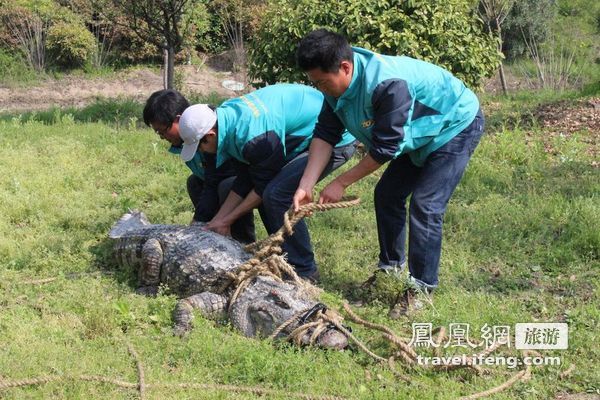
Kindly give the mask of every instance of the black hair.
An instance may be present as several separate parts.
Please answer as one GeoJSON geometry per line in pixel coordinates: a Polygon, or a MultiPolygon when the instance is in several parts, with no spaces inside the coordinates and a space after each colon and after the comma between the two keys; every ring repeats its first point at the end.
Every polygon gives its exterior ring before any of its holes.
{"type": "Polygon", "coordinates": [[[319,68],[324,72],[337,72],[342,61],[346,61],[353,62],[353,51],[347,40],[343,35],[324,29],[319,29],[308,33],[300,42],[296,54],[296,59],[298,67],[303,71],[307,71],[319,68]]]}
{"type": "Polygon", "coordinates": [[[153,123],[160,123],[165,125],[169,125],[173,123],[178,115],[181,115],[186,108],[190,106],[189,102],[182,94],[175,90],[171,89],[155,91],[147,100],[143,112],[143,117],[145,124],[149,126],[153,123]]]}

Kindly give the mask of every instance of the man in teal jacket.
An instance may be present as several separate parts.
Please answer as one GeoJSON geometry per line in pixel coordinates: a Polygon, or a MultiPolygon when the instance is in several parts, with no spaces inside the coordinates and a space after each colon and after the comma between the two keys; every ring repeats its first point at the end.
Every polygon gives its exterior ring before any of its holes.
{"type": "Polygon", "coordinates": [[[442,222],[447,203],[456,187],[483,132],[484,121],[476,95],[447,71],[432,64],[407,57],[384,56],[361,48],[351,47],[343,36],[320,28],[310,33],[301,42],[297,51],[297,62],[317,88],[326,95],[310,150],[309,161],[293,201],[296,207],[312,198],[312,190],[333,146],[340,140],[341,133],[346,129],[366,146],[368,153],[359,163],[326,186],[320,194],[319,203],[338,202],[347,187],[388,163],[387,167],[375,189],[374,195],[380,252],[378,269],[368,282],[373,282],[380,272],[397,274],[405,266],[406,201],[410,194],[409,249],[408,263],[411,287],[404,292],[390,311],[390,317],[396,318],[419,306],[423,299],[430,301],[429,293],[437,286],[442,237],[442,222]]]}
{"type": "MultiPolygon", "coordinates": [[[[228,234],[232,223],[254,208],[258,208],[268,234],[275,233],[283,224],[284,214],[288,210],[307,161],[307,153],[315,124],[323,103],[323,95],[316,90],[306,86],[290,84],[279,84],[270,86],[225,102],[214,111],[204,105],[195,105],[185,110],[180,119],[180,133],[184,142],[181,155],[184,160],[192,159],[198,150],[205,154],[215,154],[217,167],[230,160],[234,160],[238,168],[237,176],[230,193],[212,221],[208,224],[208,228],[222,234],[228,234]]],[[[289,261],[301,277],[315,281],[319,277],[306,225],[302,220],[294,228],[294,234],[284,241],[283,250],[287,253],[289,261]]],[[[348,160],[354,152],[354,137],[340,131],[340,140],[333,152],[329,154],[317,179],[322,178],[348,160]]]]}
{"type": "MultiPolygon", "coordinates": [[[[236,172],[231,162],[222,163],[220,167],[216,169],[214,156],[197,153],[190,159],[184,162],[192,173],[187,180],[187,188],[188,194],[194,206],[194,213],[192,222],[208,222],[213,218],[219,209],[220,201],[219,196],[224,198],[223,194],[228,192],[235,177],[236,172]],[[210,170],[210,174],[205,174],[205,170],[210,170]]],[[[143,111],[143,117],[146,125],[151,126],[156,133],[163,139],[171,144],[168,152],[179,155],[182,150],[182,140],[179,134],[179,119],[184,110],[189,107],[189,103],[185,97],[176,90],[168,89],[154,92],[147,100],[143,111]]],[[[255,234],[253,214],[249,213],[238,220],[232,228],[232,236],[237,240],[244,243],[250,243],[255,241],[255,234]]]]}

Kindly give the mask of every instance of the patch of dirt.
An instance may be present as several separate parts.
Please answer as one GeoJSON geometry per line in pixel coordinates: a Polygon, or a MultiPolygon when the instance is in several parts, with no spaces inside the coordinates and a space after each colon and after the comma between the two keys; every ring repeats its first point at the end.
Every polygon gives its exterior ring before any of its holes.
{"type": "Polygon", "coordinates": [[[535,118],[539,121],[540,125],[549,130],[556,132],[561,132],[564,134],[568,134],[582,130],[587,130],[598,135],[600,132],[600,98],[591,98],[586,100],[570,101],[563,101],[556,103],[543,105],[538,108],[534,113],[535,118]]]}
{"type": "MultiPolygon", "coordinates": [[[[523,78],[518,77],[505,68],[505,80],[508,92],[526,89],[532,89],[529,83],[523,78]]],[[[483,88],[484,92],[495,95],[501,94],[503,93],[502,88],[499,72],[497,72],[484,83],[483,88]]]]}
{"type": "Polygon", "coordinates": [[[555,400],[600,400],[600,394],[591,393],[589,394],[584,393],[578,394],[573,394],[559,393],[555,398],[555,400]]]}
{"type": "MultiPolygon", "coordinates": [[[[544,129],[548,139],[558,135],[559,136],[567,137],[576,132],[585,131],[589,133],[584,139],[587,145],[587,152],[591,155],[594,160],[597,160],[600,155],[600,98],[588,98],[590,99],[571,101],[562,101],[555,103],[542,105],[534,111],[533,116],[544,129]]],[[[552,148],[551,141],[547,139],[545,142],[546,151],[550,153],[556,153],[556,149],[552,148]]],[[[599,167],[600,163],[596,161],[592,161],[592,166],[599,167]]]]}
{"type": "MultiPolygon", "coordinates": [[[[157,90],[163,89],[163,79],[160,73],[145,68],[116,74],[111,77],[90,78],[71,76],[58,80],[50,79],[35,87],[8,87],[0,85],[0,113],[35,111],[44,110],[54,107],[82,107],[93,102],[98,98],[127,98],[142,102],[146,100],[150,94],[157,90]]],[[[183,71],[184,79],[184,86],[182,91],[186,94],[192,93],[206,95],[215,92],[224,97],[232,97],[240,94],[221,85],[224,80],[234,80],[246,83],[244,77],[240,74],[235,74],[225,71],[217,71],[206,64],[200,68],[193,66],[176,66],[176,71],[183,71]]]]}

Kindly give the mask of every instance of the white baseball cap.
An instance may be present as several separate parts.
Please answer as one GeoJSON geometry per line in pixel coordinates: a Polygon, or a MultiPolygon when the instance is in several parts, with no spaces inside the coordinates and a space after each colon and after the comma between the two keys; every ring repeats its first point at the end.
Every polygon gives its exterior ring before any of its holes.
{"type": "Polygon", "coordinates": [[[185,161],[190,161],[194,156],[201,140],[215,125],[217,121],[217,114],[207,104],[198,104],[188,107],[182,114],[179,121],[179,135],[183,141],[183,145],[180,157],[185,161]]]}

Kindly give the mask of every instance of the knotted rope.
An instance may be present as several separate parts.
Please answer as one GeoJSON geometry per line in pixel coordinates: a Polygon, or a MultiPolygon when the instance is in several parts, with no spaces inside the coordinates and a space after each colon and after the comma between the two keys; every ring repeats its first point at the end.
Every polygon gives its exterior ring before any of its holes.
{"type": "Polygon", "coordinates": [[[266,239],[247,245],[245,249],[250,253],[254,253],[256,257],[260,258],[267,254],[281,254],[282,251],[280,247],[286,236],[291,236],[293,233],[293,227],[304,217],[311,214],[315,211],[324,211],[334,209],[348,208],[360,204],[360,199],[356,197],[348,197],[341,201],[334,203],[318,204],[313,202],[300,206],[297,212],[293,206],[284,214],[284,219],[282,227],[278,231],[271,235],[266,239]]]}
{"type": "Polygon", "coordinates": [[[286,238],[292,235],[294,226],[304,217],[311,214],[315,211],[322,211],[352,207],[360,203],[360,199],[354,197],[343,200],[339,202],[323,204],[310,203],[300,206],[299,210],[295,211],[293,206],[285,213],[282,227],[277,231],[265,239],[246,246],[245,250],[253,254],[253,257],[240,266],[235,272],[228,273],[229,281],[220,289],[223,291],[231,286],[235,288],[229,303],[230,308],[235,301],[243,291],[258,275],[269,276],[278,281],[288,280],[312,294],[318,294],[318,289],[309,283],[301,279],[285,259],[281,246],[286,238]]]}

